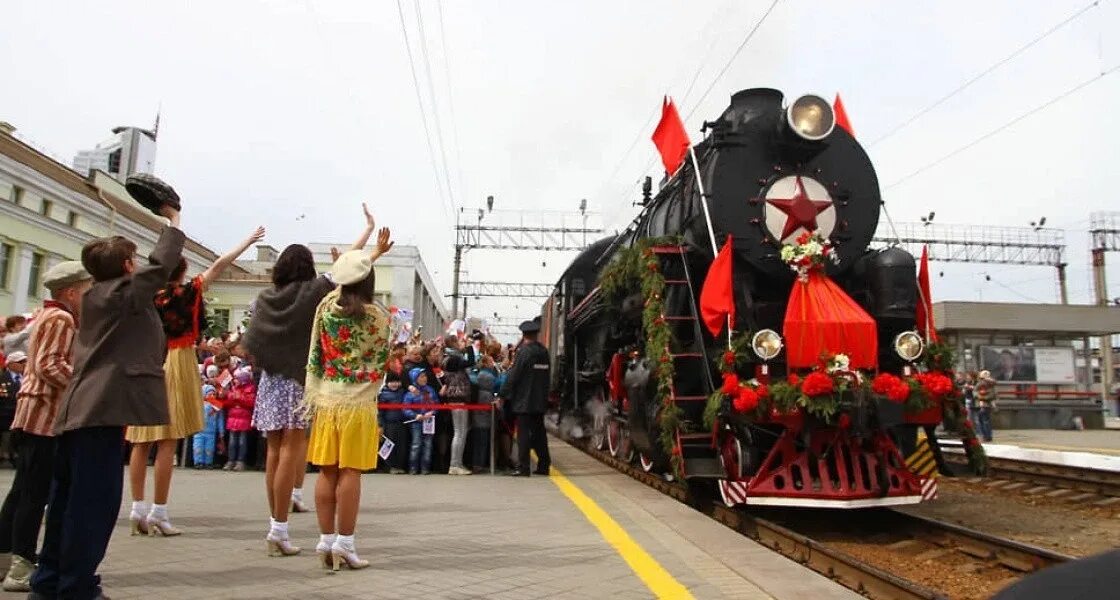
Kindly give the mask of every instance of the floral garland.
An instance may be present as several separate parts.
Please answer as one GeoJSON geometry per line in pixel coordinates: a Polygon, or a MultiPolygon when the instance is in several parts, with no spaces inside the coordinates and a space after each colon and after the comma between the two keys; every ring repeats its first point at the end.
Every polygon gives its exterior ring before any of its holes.
{"type": "Polygon", "coordinates": [[[823,269],[827,259],[837,263],[838,258],[833,251],[831,242],[818,233],[805,232],[796,238],[795,244],[784,244],[781,249],[780,254],[781,259],[796,273],[800,281],[807,281],[809,271],[823,269]]]}
{"type": "Polygon", "coordinates": [[[970,468],[978,475],[986,475],[988,470],[988,460],[984,449],[977,436],[972,423],[967,417],[962,393],[953,376],[956,365],[955,350],[946,343],[936,342],[928,345],[923,356],[922,365],[928,374],[937,373],[949,381],[950,391],[944,394],[942,405],[942,419],[946,430],[956,432],[960,434],[970,468]]]}
{"type": "Polygon", "coordinates": [[[634,246],[620,251],[618,257],[601,274],[599,283],[600,288],[608,299],[614,299],[638,285],[645,300],[642,313],[642,323],[645,334],[645,355],[655,370],[656,382],[656,400],[661,406],[659,418],[659,441],[665,454],[669,457],[674,474],[680,478],[683,473],[683,459],[676,450],[676,436],[680,423],[681,409],[671,402],[675,368],[670,355],[670,349],[673,339],[672,333],[664,314],[664,301],[665,279],[661,271],[660,262],[653,248],[657,246],[681,245],[681,237],[642,238],[634,246]]]}

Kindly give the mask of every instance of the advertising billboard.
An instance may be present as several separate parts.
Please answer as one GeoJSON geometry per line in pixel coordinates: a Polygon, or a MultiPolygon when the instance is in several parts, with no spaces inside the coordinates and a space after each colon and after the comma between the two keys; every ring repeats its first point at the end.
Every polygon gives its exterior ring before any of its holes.
{"type": "Polygon", "coordinates": [[[1073,349],[1068,347],[986,346],[981,346],[980,351],[980,361],[981,369],[990,371],[992,376],[997,382],[1014,383],[1076,384],[1073,349]]]}

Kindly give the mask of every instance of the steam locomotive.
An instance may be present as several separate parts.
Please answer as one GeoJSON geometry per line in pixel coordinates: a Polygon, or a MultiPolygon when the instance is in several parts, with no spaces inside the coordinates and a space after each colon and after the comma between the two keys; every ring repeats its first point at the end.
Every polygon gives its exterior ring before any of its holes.
{"type": "Polygon", "coordinates": [[[798,370],[786,364],[790,341],[782,339],[788,299],[798,277],[780,257],[781,248],[809,232],[830,242],[833,255],[824,272],[875,320],[877,372],[907,374],[924,349],[916,328],[917,292],[914,258],[901,248],[869,249],[879,218],[881,201],[876,173],[863,147],[836,122],[832,107],[820,97],[806,94],[785,105],[781,91],[759,88],[736,92],[720,117],[703,125],[704,139],[694,147],[698,169],[689,164],[664,181],[655,194],[647,177],[640,213],[623,233],[594,242],[571,262],[542,308],[542,338],[552,357],[553,391],[561,417],[592,445],[619,458],[718,491],[724,503],[852,508],[921,502],[925,481],[907,467],[901,447],[911,448],[918,425],[935,425],[941,417],[907,415],[888,403],[841,396],[847,426],[801,414],[742,415],[724,399],[709,427],[703,413],[720,386],[718,361],[728,350],[728,337],[713,335],[700,324],[698,301],[705,276],[716,254],[715,240],[732,239],[735,317],[727,329],[751,333],[744,363],[735,365],[739,378],[779,382],[798,370]],[[663,321],[671,334],[668,353],[658,363],[645,351],[650,334],[642,313],[651,300],[640,284],[607,293],[604,274],[639,248],[663,278],[663,321]],[[657,373],[672,366],[668,393],[657,373]],[[675,410],[672,431],[666,431],[665,410],[675,410]],[[699,174],[707,197],[702,197],[695,179],[699,174]]]}

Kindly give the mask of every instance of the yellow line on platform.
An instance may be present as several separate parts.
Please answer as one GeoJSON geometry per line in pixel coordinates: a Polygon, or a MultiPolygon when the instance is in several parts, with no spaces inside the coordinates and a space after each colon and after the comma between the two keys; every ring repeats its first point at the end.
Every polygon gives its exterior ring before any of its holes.
{"type": "Polygon", "coordinates": [[[599,531],[602,536],[619,554],[639,578],[657,598],[674,599],[693,599],[692,594],[681,584],[648,553],[607,513],[600,506],[553,466],[551,470],[550,479],[599,531]]]}

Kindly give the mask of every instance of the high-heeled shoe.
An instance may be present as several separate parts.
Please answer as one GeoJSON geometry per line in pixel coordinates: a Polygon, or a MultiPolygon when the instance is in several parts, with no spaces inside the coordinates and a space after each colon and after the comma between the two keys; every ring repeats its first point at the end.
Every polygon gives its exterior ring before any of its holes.
{"type": "Polygon", "coordinates": [[[306,504],[305,505],[301,499],[292,498],[291,505],[291,512],[296,513],[304,513],[309,512],[309,509],[306,504]]]}
{"type": "Polygon", "coordinates": [[[145,516],[134,514],[130,514],[130,535],[135,536],[140,535],[145,536],[149,535],[150,526],[146,517],[145,516]]]}
{"type": "Polygon", "coordinates": [[[323,569],[330,571],[333,570],[332,553],[332,544],[320,540],[316,547],[316,551],[317,557],[323,569]]]}
{"type": "Polygon", "coordinates": [[[170,521],[165,520],[161,521],[151,519],[150,516],[147,520],[147,532],[150,537],[156,537],[161,534],[164,537],[172,537],[181,535],[182,531],[172,525],[170,521]]]}
{"type": "Polygon", "coordinates": [[[268,552],[268,556],[273,557],[280,557],[297,555],[301,552],[301,548],[293,545],[287,537],[281,538],[270,532],[266,537],[266,541],[268,552]]]}
{"type": "Polygon", "coordinates": [[[370,562],[359,557],[355,549],[352,545],[343,545],[336,541],[332,546],[331,551],[333,562],[333,571],[339,571],[343,565],[347,566],[350,570],[358,570],[366,568],[370,566],[370,562]]]}

